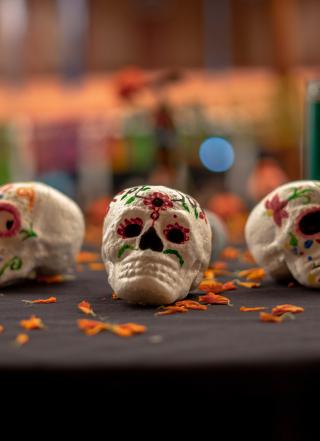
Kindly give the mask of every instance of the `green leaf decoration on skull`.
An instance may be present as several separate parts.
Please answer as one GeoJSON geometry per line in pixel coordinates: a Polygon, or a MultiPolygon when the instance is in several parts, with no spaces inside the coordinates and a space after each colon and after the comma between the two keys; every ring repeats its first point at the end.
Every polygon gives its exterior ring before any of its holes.
{"type": "Polygon", "coordinates": [[[312,191],[312,189],[304,189],[294,188],[292,189],[293,193],[289,196],[288,201],[288,202],[295,199],[299,198],[303,198],[303,204],[307,204],[310,203],[311,199],[311,196],[306,193],[308,193],[312,191]]]}
{"type": "Polygon", "coordinates": [[[13,271],[18,271],[22,266],[22,261],[19,257],[15,256],[14,257],[5,263],[0,270],[0,277],[3,275],[5,271],[9,268],[13,271]]]}
{"type": "Polygon", "coordinates": [[[134,247],[131,245],[125,244],[121,246],[118,252],[118,258],[121,258],[125,251],[129,249],[132,250],[134,250],[134,247]]]}
{"type": "Polygon", "coordinates": [[[178,251],[173,249],[167,249],[162,252],[165,254],[171,254],[176,255],[177,259],[178,258],[180,265],[181,266],[183,266],[184,262],[184,260],[178,251]]]}
{"type": "Polygon", "coordinates": [[[25,236],[22,238],[22,241],[26,240],[30,238],[37,237],[37,233],[33,230],[32,225],[31,225],[29,229],[22,229],[19,233],[25,236]]]}
{"type": "Polygon", "coordinates": [[[289,232],[290,240],[290,242],[289,242],[292,247],[296,247],[298,244],[298,240],[297,238],[293,233],[289,232]]]}
{"type": "Polygon", "coordinates": [[[128,205],[132,203],[136,199],[135,196],[130,197],[128,200],[127,200],[125,205],[128,205]]]}

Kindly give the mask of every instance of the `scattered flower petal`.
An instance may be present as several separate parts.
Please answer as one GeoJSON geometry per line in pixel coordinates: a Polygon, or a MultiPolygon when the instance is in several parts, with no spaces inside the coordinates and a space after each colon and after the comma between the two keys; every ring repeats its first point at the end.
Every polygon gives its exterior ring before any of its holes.
{"type": "Polygon", "coordinates": [[[204,271],[204,279],[214,279],[214,271],[212,269],[208,269],[204,271]]]}
{"type": "Polygon", "coordinates": [[[251,288],[257,288],[261,286],[261,283],[255,282],[242,282],[238,280],[236,280],[237,285],[242,286],[240,287],[251,288]]]}
{"type": "Polygon", "coordinates": [[[226,247],[221,253],[221,258],[228,260],[235,260],[239,258],[240,252],[237,248],[233,247],[226,247]]]}
{"type": "Polygon", "coordinates": [[[276,316],[272,314],[264,312],[260,312],[260,320],[264,322],[280,323],[283,321],[283,317],[279,316],[276,316]]]}
{"type": "Polygon", "coordinates": [[[203,302],[209,304],[226,305],[231,306],[230,299],[226,297],[210,292],[202,296],[199,296],[198,300],[201,302],[203,302]]]}
{"type": "Polygon", "coordinates": [[[228,266],[228,264],[226,262],[222,261],[215,261],[212,266],[212,269],[217,270],[226,270],[228,266]]]}
{"type": "Polygon", "coordinates": [[[182,301],[178,301],[174,304],[177,306],[182,306],[192,310],[206,310],[208,309],[207,306],[203,305],[196,301],[192,300],[180,300],[182,301]]]}
{"type": "Polygon", "coordinates": [[[200,284],[198,288],[202,291],[210,292],[219,293],[230,290],[234,290],[237,289],[236,285],[231,281],[226,282],[224,283],[213,281],[209,281],[203,280],[200,284]]]}
{"type": "Polygon", "coordinates": [[[96,315],[92,309],[90,303],[84,300],[78,304],[78,309],[82,311],[84,314],[89,315],[95,316],[96,315]]]}
{"type": "Polygon", "coordinates": [[[81,319],[77,321],[79,329],[83,331],[85,334],[90,336],[95,335],[103,331],[109,331],[119,336],[123,337],[127,337],[132,336],[136,334],[140,334],[145,332],[147,328],[143,325],[138,324],[134,323],[114,324],[93,320],[81,319]]]}
{"type": "Polygon", "coordinates": [[[99,321],[93,320],[84,319],[80,319],[77,321],[79,329],[83,331],[86,335],[95,335],[101,332],[101,331],[110,330],[112,326],[110,323],[107,323],[99,321]]]}
{"type": "Polygon", "coordinates": [[[146,329],[145,325],[141,325],[134,323],[125,323],[123,324],[113,325],[111,329],[111,333],[112,332],[119,336],[124,337],[129,337],[134,335],[137,334],[145,333],[146,329]]]}
{"type": "Polygon", "coordinates": [[[272,309],[272,314],[277,315],[281,315],[286,313],[290,313],[295,314],[300,313],[304,311],[304,308],[299,306],[288,304],[284,304],[282,305],[278,305],[272,309]]]}
{"type": "Polygon", "coordinates": [[[93,263],[89,263],[88,266],[91,271],[105,271],[105,267],[103,263],[97,262],[91,262],[93,263]]]}
{"type": "Polygon", "coordinates": [[[27,300],[22,300],[23,302],[31,304],[45,304],[56,303],[57,301],[56,297],[50,297],[46,299],[27,300]]]}
{"type": "Polygon", "coordinates": [[[0,324],[0,334],[4,332],[4,326],[0,324]]]}
{"type": "Polygon", "coordinates": [[[28,319],[20,321],[21,328],[22,327],[27,330],[41,329],[44,328],[44,325],[41,319],[42,318],[37,317],[34,315],[33,315],[28,319]]]}
{"type": "Polygon", "coordinates": [[[76,262],[80,264],[83,263],[88,263],[95,262],[100,260],[100,255],[97,253],[85,251],[81,251],[77,256],[76,258],[76,262]]]}
{"type": "Polygon", "coordinates": [[[241,312],[250,312],[261,311],[267,309],[267,307],[249,307],[241,306],[240,309],[241,312]]]}
{"type": "Polygon", "coordinates": [[[29,342],[29,336],[27,334],[23,333],[19,333],[16,337],[15,342],[16,345],[21,346],[29,342]]]}
{"type": "Polygon", "coordinates": [[[169,315],[179,313],[184,313],[188,312],[188,309],[186,307],[182,306],[168,305],[170,306],[161,306],[162,310],[156,313],[155,314],[155,315],[160,316],[165,315],[169,315]]]}
{"type": "Polygon", "coordinates": [[[231,281],[227,281],[229,282],[225,282],[222,287],[223,288],[222,292],[225,291],[236,290],[237,288],[235,284],[231,281]]]}
{"type": "Polygon", "coordinates": [[[112,299],[114,300],[118,300],[119,298],[119,297],[114,291],[112,294],[112,299]]]}
{"type": "Polygon", "coordinates": [[[261,280],[266,276],[265,271],[263,268],[257,267],[259,268],[252,268],[241,271],[238,272],[238,276],[242,278],[246,278],[248,280],[261,280]]]}
{"type": "Polygon", "coordinates": [[[76,278],[72,275],[68,274],[62,275],[64,274],[58,274],[56,275],[50,275],[44,276],[38,275],[36,279],[37,281],[41,283],[42,282],[49,284],[62,283],[68,281],[74,280],[76,278]]]}

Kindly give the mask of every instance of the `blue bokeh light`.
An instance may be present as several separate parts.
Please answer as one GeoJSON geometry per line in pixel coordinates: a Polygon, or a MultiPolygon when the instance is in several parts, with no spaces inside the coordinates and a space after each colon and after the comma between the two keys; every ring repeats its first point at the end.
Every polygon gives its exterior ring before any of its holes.
{"type": "Polygon", "coordinates": [[[200,147],[199,152],[200,159],[203,165],[208,169],[213,172],[222,172],[226,171],[233,165],[234,159],[234,151],[232,145],[228,141],[223,138],[219,137],[212,137],[207,139],[202,143],[200,147]]]}

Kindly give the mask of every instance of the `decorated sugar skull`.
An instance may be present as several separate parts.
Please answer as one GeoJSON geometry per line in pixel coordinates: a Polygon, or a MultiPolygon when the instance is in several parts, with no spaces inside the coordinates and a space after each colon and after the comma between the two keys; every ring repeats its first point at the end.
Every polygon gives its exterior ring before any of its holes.
{"type": "Polygon", "coordinates": [[[0,286],[22,279],[31,278],[38,274],[63,274],[70,273],[74,267],[75,257],[81,247],[84,234],[84,219],[79,207],[70,199],[58,191],[46,185],[35,183],[13,183],[0,187],[0,286]]]}
{"type": "Polygon", "coordinates": [[[264,198],[252,211],[247,222],[245,234],[248,246],[256,261],[268,271],[270,275],[277,279],[284,279],[292,276],[303,285],[320,289],[320,181],[296,181],[279,187],[264,198]]]}
{"type": "Polygon", "coordinates": [[[118,194],[111,203],[104,222],[103,235],[102,256],[105,263],[110,285],[119,297],[134,303],[161,305],[171,303],[186,296],[190,289],[197,287],[201,279],[203,270],[208,266],[211,250],[211,230],[205,214],[199,205],[192,197],[175,190],[161,186],[141,186],[127,189],[118,194]]]}

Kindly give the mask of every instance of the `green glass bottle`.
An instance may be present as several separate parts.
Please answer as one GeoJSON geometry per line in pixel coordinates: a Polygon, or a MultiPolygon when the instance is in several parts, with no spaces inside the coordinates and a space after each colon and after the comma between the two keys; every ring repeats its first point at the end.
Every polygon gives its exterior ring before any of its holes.
{"type": "Polygon", "coordinates": [[[307,179],[320,180],[320,80],[312,80],[307,83],[305,110],[306,119],[305,117],[305,147],[302,160],[304,171],[304,177],[307,179]]]}

